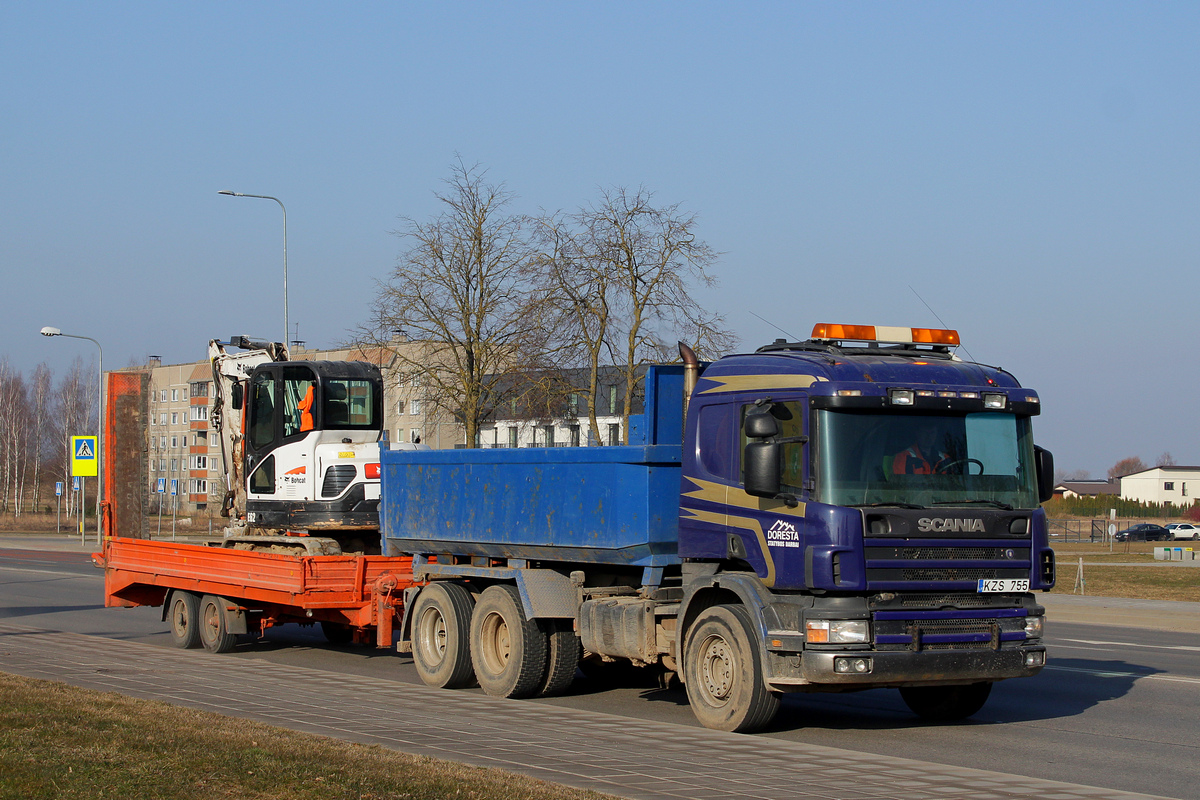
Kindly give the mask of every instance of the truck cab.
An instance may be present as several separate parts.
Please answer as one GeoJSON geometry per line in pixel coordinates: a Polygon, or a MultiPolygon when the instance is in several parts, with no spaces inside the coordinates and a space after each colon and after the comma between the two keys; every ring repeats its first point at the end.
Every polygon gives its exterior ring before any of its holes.
{"type": "Polygon", "coordinates": [[[714,575],[693,586],[691,600],[724,586],[757,607],[767,683],[777,690],[802,690],[808,686],[906,686],[922,674],[938,674],[946,685],[979,683],[1037,673],[1046,661],[1040,635],[1042,610],[1029,592],[1054,586],[1054,560],[1039,502],[1049,497],[1053,470],[1051,456],[1033,444],[1031,419],[1041,411],[1038,396],[1003,370],[962,360],[951,351],[959,343],[956,331],[819,324],[808,342],[777,341],[750,354],[727,357],[708,366],[698,378],[688,416],[682,467],[679,555],[694,573],[704,564],[714,575]]]}

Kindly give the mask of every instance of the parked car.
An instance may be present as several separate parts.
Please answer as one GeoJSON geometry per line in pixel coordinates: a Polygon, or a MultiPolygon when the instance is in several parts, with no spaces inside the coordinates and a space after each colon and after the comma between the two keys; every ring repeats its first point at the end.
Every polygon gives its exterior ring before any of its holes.
{"type": "Polygon", "coordinates": [[[1166,526],[1176,540],[1200,540],[1200,527],[1193,524],[1184,522],[1186,523],[1173,523],[1166,526]]]}
{"type": "Polygon", "coordinates": [[[1148,523],[1140,523],[1119,531],[1114,536],[1114,541],[1169,541],[1173,539],[1172,532],[1160,525],[1148,523]]]}

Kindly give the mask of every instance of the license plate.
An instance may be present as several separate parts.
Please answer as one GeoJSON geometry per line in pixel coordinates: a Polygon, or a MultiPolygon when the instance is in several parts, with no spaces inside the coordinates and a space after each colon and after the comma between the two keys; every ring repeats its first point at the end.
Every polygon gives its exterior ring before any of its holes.
{"type": "Polygon", "coordinates": [[[977,589],[977,593],[993,593],[1026,592],[1029,590],[1029,579],[1026,578],[1022,579],[979,579],[977,589]]]}

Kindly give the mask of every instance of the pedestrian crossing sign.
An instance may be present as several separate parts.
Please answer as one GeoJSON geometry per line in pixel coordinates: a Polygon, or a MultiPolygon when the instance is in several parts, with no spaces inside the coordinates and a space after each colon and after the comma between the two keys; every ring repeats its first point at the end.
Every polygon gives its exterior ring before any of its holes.
{"type": "Polygon", "coordinates": [[[71,471],[73,476],[94,477],[98,475],[97,436],[71,436],[72,452],[71,471]]]}

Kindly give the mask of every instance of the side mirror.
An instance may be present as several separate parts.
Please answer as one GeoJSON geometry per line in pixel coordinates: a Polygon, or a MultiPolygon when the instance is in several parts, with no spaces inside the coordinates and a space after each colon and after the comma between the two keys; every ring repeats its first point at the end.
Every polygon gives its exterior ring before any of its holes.
{"type": "Polygon", "coordinates": [[[746,436],[753,439],[764,439],[778,435],[779,430],[776,418],[768,411],[760,411],[747,414],[743,424],[744,431],[746,436]]]}
{"type": "Polygon", "coordinates": [[[235,410],[242,410],[244,401],[244,392],[243,385],[240,381],[232,383],[230,401],[231,407],[235,410]]]}
{"type": "Polygon", "coordinates": [[[781,446],[772,442],[758,441],[745,444],[743,467],[743,478],[745,491],[752,496],[774,498],[781,494],[781,446]]]}
{"type": "Polygon", "coordinates": [[[1034,452],[1039,497],[1039,501],[1044,503],[1053,497],[1054,489],[1054,464],[1052,454],[1047,450],[1035,445],[1034,452]]]}

